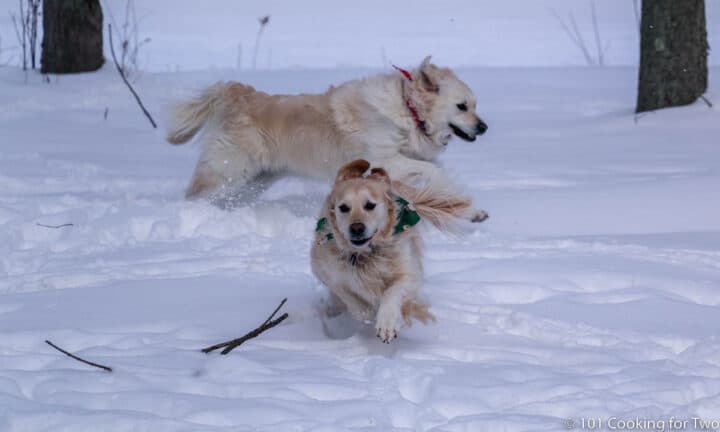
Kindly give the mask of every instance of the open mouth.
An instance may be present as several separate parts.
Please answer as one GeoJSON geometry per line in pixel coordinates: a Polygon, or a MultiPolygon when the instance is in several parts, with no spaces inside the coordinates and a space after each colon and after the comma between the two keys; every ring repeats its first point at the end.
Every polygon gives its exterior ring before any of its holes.
{"type": "Polygon", "coordinates": [[[451,123],[449,123],[449,125],[455,135],[462,139],[466,141],[471,142],[475,141],[476,137],[477,136],[471,136],[464,132],[463,130],[451,123]]]}
{"type": "Polygon", "coordinates": [[[372,237],[373,236],[371,236],[364,239],[358,239],[350,240],[350,242],[354,245],[359,247],[364,245],[370,241],[372,237]]]}

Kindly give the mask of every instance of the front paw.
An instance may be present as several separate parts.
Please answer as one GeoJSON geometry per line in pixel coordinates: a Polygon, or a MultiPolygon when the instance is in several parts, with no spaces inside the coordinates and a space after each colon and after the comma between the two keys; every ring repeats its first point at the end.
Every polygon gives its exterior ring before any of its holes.
{"type": "Polygon", "coordinates": [[[482,210],[475,210],[470,216],[470,221],[473,223],[479,223],[484,221],[488,219],[489,215],[486,211],[482,210]]]}
{"type": "Polygon", "coordinates": [[[377,313],[376,322],[376,336],[381,339],[383,343],[388,343],[398,337],[400,317],[401,315],[400,310],[394,310],[391,308],[381,306],[377,313]]]}

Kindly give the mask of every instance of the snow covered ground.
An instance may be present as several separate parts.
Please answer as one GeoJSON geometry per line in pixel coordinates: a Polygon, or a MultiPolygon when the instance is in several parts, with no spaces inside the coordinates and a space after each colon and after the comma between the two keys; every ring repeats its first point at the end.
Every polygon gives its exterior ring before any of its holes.
{"type": "MultiPolygon", "coordinates": [[[[0,431],[559,431],[590,418],[656,421],[687,420],[684,430],[699,430],[691,419],[720,420],[720,153],[720,113],[702,103],[634,117],[637,36],[630,0],[598,0],[598,15],[610,45],[607,68],[587,68],[547,8],[574,12],[588,32],[588,2],[536,0],[421,2],[410,8],[394,2],[372,2],[333,8],[324,0],[221,2],[202,10],[185,0],[174,2],[137,2],[142,31],[153,39],[145,49],[136,86],[158,121],[165,105],[219,79],[239,79],[271,92],[315,92],[335,83],[373,73],[388,60],[409,67],[430,52],[442,64],[454,65],[479,96],[479,112],[491,129],[474,144],[454,140],[441,162],[492,217],[457,239],[426,229],[426,293],[439,322],[406,330],[389,346],[379,342],[368,327],[345,339],[328,339],[317,311],[324,292],[310,273],[309,252],[317,211],[329,186],[303,179],[282,179],[254,204],[227,211],[181,198],[199,150],[193,145],[172,147],[151,127],[110,65],[93,74],[44,78],[0,66],[0,431]],[[225,356],[201,354],[200,348],[241,335],[261,323],[284,296],[290,319],[225,356]],[[274,14],[259,53],[258,72],[248,70],[259,15],[274,14]],[[75,362],[44,344],[45,339],[115,370],[110,374],[75,362]],[[238,42],[245,53],[236,71],[238,42]]],[[[710,46],[719,46],[720,1],[707,0],[710,46]]],[[[0,31],[4,48],[11,47],[12,31],[6,13],[16,2],[0,0],[0,31]]],[[[720,101],[719,68],[712,68],[709,99],[720,101]]],[[[106,2],[120,21],[123,1],[106,2]]],[[[0,63],[17,52],[9,48],[0,55],[0,63]]]]}
{"type": "MultiPolygon", "coordinates": [[[[720,154],[717,147],[720,116],[702,103],[633,118],[635,68],[551,68],[463,69],[458,72],[480,94],[480,110],[491,131],[474,144],[453,141],[442,163],[492,217],[459,240],[427,229],[427,292],[438,324],[410,328],[389,346],[379,343],[368,328],[340,341],[326,338],[316,310],[323,292],[310,273],[308,253],[315,217],[327,186],[298,178],[280,181],[256,204],[227,211],[181,198],[198,150],[192,146],[171,147],[152,130],[111,68],[82,76],[63,76],[48,83],[13,68],[0,70],[0,185],[0,416],[0,431],[340,430],[561,431],[566,417],[714,419],[720,415],[720,249],[720,154]],[[201,354],[199,348],[240,335],[258,325],[285,296],[289,320],[226,356],[201,354]],[[75,362],[44,345],[45,338],[90,359],[116,368],[112,375],[75,362]],[[36,225],[74,224],[57,230],[36,225]]],[[[144,75],[137,85],[152,112],[207,83],[235,76],[272,92],[314,91],[372,70],[334,70],[250,73],[226,71],[144,75]]]]}

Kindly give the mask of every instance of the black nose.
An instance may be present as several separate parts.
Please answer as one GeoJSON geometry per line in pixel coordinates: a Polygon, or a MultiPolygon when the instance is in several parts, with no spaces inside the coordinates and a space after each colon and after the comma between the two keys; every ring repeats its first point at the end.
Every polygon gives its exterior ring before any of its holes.
{"type": "Polygon", "coordinates": [[[476,126],[476,130],[478,135],[482,135],[483,134],[487,131],[488,127],[482,120],[478,119],[478,122],[476,126]]]}
{"type": "Polygon", "coordinates": [[[365,232],[365,226],[363,223],[355,222],[357,223],[352,223],[349,227],[350,234],[354,237],[362,237],[365,232]]]}

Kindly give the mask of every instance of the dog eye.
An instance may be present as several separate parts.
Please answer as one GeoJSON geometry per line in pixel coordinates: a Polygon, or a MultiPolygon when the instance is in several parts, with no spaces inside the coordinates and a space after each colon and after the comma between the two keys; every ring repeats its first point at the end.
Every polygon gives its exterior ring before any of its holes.
{"type": "Polygon", "coordinates": [[[373,203],[368,201],[364,206],[365,210],[370,211],[371,211],[376,207],[376,203],[373,203]]]}
{"type": "Polygon", "coordinates": [[[457,108],[461,111],[467,111],[467,104],[465,103],[460,103],[462,104],[457,104],[457,108]]]}
{"type": "Polygon", "coordinates": [[[338,208],[342,213],[346,213],[350,211],[350,207],[345,204],[341,204],[338,208]]]}

